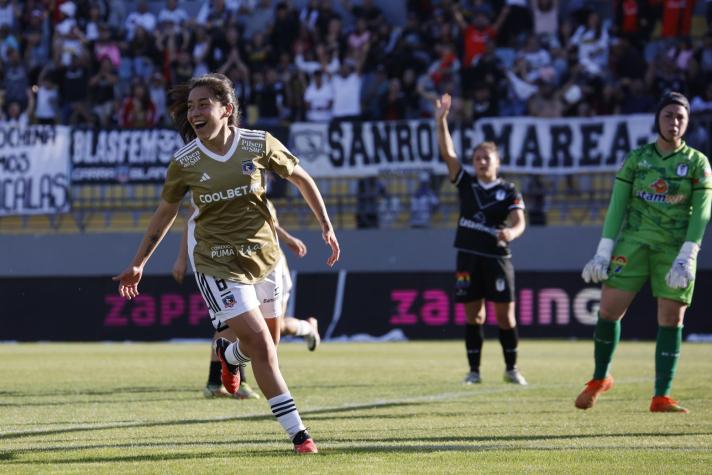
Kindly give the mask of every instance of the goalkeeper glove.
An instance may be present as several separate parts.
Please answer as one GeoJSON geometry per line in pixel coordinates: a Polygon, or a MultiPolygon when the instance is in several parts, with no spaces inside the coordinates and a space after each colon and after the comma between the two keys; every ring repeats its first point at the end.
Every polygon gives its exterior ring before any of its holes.
{"type": "Polygon", "coordinates": [[[595,256],[586,264],[581,274],[583,279],[587,283],[600,283],[608,278],[608,269],[614,244],[613,240],[606,238],[602,238],[599,243],[595,256]]]}
{"type": "Polygon", "coordinates": [[[671,268],[666,276],[666,282],[668,286],[673,289],[684,289],[688,287],[690,282],[694,280],[694,266],[695,260],[700,248],[698,244],[689,241],[683,243],[678,255],[673,262],[671,268]]]}

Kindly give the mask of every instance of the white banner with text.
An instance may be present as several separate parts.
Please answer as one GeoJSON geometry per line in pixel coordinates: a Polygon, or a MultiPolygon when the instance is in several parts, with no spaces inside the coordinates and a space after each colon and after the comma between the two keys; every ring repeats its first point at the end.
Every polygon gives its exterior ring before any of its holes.
{"type": "MultiPolygon", "coordinates": [[[[615,171],[628,152],[641,145],[656,140],[652,113],[626,116],[605,116],[586,118],[569,118],[543,119],[528,117],[482,119],[473,124],[450,127],[458,158],[468,165],[474,147],[484,141],[494,141],[499,147],[501,159],[501,171],[511,173],[556,174],[615,171]]],[[[290,150],[301,159],[302,166],[314,177],[361,176],[429,169],[434,174],[447,174],[446,166],[440,157],[434,120],[414,120],[394,122],[362,122],[296,123],[290,127],[290,150]]]]}
{"type": "Polygon", "coordinates": [[[70,163],[69,152],[70,126],[21,126],[10,123],[0,123],[0,216],[64,213],[70,210],[70,163]]]}

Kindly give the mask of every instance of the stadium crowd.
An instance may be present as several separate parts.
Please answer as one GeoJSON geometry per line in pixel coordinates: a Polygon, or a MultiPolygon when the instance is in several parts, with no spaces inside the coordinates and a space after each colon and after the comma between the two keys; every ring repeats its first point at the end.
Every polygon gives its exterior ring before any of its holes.
{"type": "Polygon", "coordinates": [[[452,118],[472,121],[482,117],[530,115],[544,117],[580,116],[653,112],[656,98],[667,89],[681,91],[692,99],[692,112],[712,109],[712,32],[691,37],[695,3],[664,0],[569,1],[549,0],[406,0],[405,18],[388,20],[376,1],[310,0],[303,2],[260,0],[211,0],[203,2],[139,1],[133,10],[120,0],[0,0],[0,47],[3,120],[30,123],[136,128],[171,125],[166,112],[167,93],[173,85],[209,71],[225,73],[234,83],[247,125],[263,128],[295,121],[328,121],[334,119],[405,119],[433,117],[433,100],[445,92],[454,96],[452,118]]]}

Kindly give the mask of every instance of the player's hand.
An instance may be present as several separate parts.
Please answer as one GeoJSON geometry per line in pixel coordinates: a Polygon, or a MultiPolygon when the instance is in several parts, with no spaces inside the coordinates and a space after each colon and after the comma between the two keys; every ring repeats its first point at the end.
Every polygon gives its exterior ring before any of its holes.
{"type": "Polygon", "coordinates": [[[440,99],[436,100],[436,111],[435,109],[436,115],[436,120],[439,121],[446,119],[450,110],[451,104],[451,96],[447,93],[442,95],[440,99]]]}
{"type": "Polygon", "coordinates": [[[174,279],[180,284],[182,284],[185,273],[186,273],[187,265],[186,259],[180,257],[176,259],[176,260],[173,266],[171,273],[174,279]]]}
{"type": "Polygon", "coordinates": [[[293,239],[285,243],[289,249],[293,252],[299,257],[304,257],[307,252],[307,247],[304,242],[297,238],[293,238],[293,239]]]}
{"type": "Polygon", "coordinates": [[[326,244],[330,246],[331,250],[331,256],[327,260],[327,266],[332,267],[339,260],[340,256],[340,249],[339,244],[333,229],[328,230],[323,232],[323,238],[326,244]]]}
{"type": "Polygon", "coordinates": [[[585,266],[581,274],[583,279],[587,283],[599,283],[607,279],[608,275],[607,271],[610,264],[610,259],[607,259],[603,256],[595,255],[585,266]]]}
{"type": "Polygon", "coordinates": [[[683,244],[678,255],[672,264],[671,268],[666,276],[666,284],[673,289],[686,289],[695,277],[695,262],[697,254],[699,251],[699,246],[695,243],[687,241],[683,244]]]}
{"type": "Polygon", "coordinates": [[[129,266],[128,268],[116,276],[112,277],[112,280],[120,282],[118,287],[119,293],[125,299],[130,300],[138,295],[138,284],[140,281],[142,276],[143,268],[139,266],[129,266]]]}
{"type": "Polygon", "coordinates": [[[605,281],[608,277],[608,270],[610,263],[614,241],[607,238],[602,238],[598,246],[597,251],[593,258],[586,264],[581,274],[583,279],[587,283],[599,283],[605,281]]]}
{"type": "Polygon", "coordinates": [[[510,228],[503,228],[498,230],[497,231],[497,237],[498,241],[502,241],[506,243],[508,243],[512,241],[513,240],[512,231],[510,228]]]}

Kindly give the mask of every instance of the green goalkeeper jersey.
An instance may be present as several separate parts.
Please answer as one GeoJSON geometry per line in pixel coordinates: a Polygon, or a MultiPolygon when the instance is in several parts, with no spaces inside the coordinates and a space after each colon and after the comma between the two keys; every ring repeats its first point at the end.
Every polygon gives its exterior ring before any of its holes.
{"type": "MultiPolygon", "coordinates": [[[[622,165],[615,179],[628,185],[630,192],[621,233],[624,237],[655,246],[680,246],[685,240],[689,240],[688,227],[693,210],[693,193],[708,194],[712,186],[712,174],[707,157],[700,152],[684,144],[675,151],[665,156],[661,155],[655,144],[651,143],[640,147],[632,151],[622,165]]],[[[615,238],[615,232],[606,226],[610,231],[603,236],[615,238]]],[[[614,199],[610,207],[617,205],[614,199]]]]}

